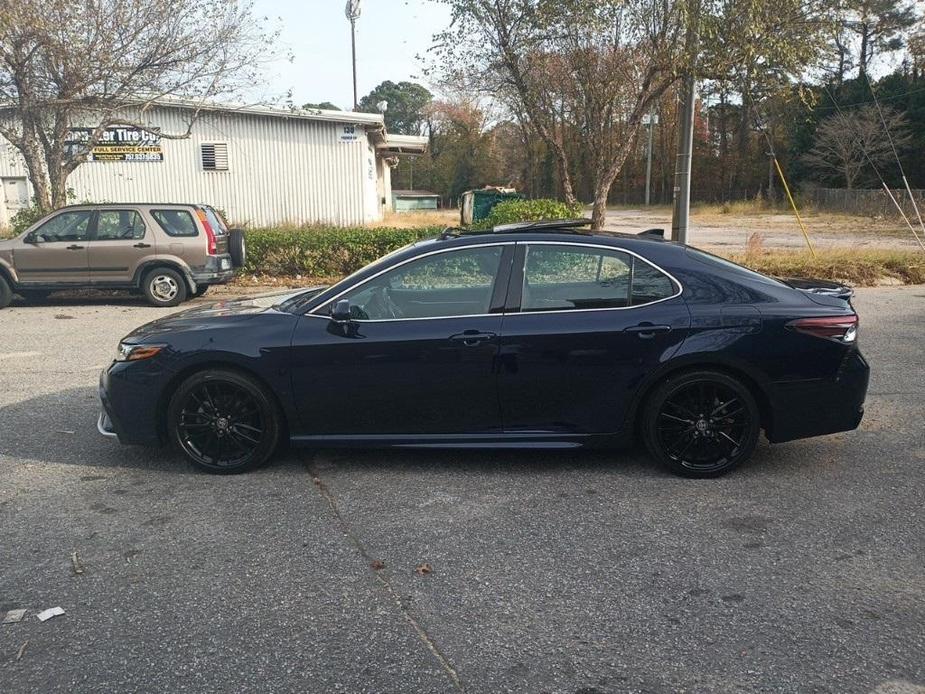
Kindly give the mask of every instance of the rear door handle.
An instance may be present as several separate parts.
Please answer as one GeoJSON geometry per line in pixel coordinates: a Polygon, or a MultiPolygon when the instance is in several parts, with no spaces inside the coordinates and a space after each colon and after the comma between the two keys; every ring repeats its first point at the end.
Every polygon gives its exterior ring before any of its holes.
{"type": "Polygon", "coordinates": [[[657,333],[666,333],[671,331],[671,326],[667,325],[656,325],[649,323],[643,323],[630,327],[624,329],[624,332],[630,333],[634,333],[641,339],[653,339],[657,333]]]}
{"type": "Polygon", "coordinates": [[[141,249],[146,248],[150,248],[151,246],[150,244],[144,243],[137,243],[132,247],[141,249]]]}
{"type": "Polygon", "coordinates": [[[65,248],[68,250],[80,250],[84,249],[84,246],[78,245],[71,245],[65,248]]]}
{"type": "Polygon", "coordinates": [[[481,343],[492,339],[496,337],[496,333],[486,332],[482,332],[475,330],[468,330],[461,333],[452,335],[449,339],[455,342],[461,342],[467,346],[475,346],[481,343]]]}

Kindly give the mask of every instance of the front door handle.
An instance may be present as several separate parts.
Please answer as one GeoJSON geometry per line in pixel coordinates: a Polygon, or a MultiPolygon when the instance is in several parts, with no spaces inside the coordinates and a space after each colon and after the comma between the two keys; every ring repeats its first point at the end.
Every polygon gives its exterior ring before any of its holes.
{"type": "Polygon", "coordinates": [[[151,245],[146,243],[137,243],[132,247],[142,249],[151,247],[151,245]]]}
{"type": "Polygon", "coordinates": [[[624,332],[629,333],[634,333],[641,339],[651,339],[655,337],[657,333],[666,333],[671,331],[671,326],[667,325],[656,325],[649,323],[639,323],[641,324],[624,329],[624,332]]]}
{"type": "Polygon", "coordinates": [[[486,332],[482,332],[475,330],[468,330],[461,333],[452,335],[449,339],[455,342],[461,342],[467,346],[475,346],[481,343],[492,339],[496,337],[496,333],[486,332]]]}
{"type": "Polygon", "coordinates": [[[67,247],[65,248],[68,250],[80,250],[84,249],[84,246],[74,244],[67,247]]]}

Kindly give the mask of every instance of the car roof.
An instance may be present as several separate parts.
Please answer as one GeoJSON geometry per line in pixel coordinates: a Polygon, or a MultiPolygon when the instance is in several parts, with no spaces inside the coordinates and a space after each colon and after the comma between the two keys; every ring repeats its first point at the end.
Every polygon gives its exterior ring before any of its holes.
{"type": "Polygon", "coordinates": [[[62,210],[79,209],[102,209],[131,207],[154,208],[158,209],[174,207],[195,208],[208,208],[213,206],[203,203],[185,203],[139,202],[109,202],[105,203],[83,203],[68,205],[53,211],[57,212],[62,210]]]}

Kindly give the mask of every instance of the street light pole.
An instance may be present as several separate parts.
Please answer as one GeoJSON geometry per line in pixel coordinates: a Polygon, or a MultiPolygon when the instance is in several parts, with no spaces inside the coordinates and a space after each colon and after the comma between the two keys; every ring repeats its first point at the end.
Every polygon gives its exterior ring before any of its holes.
{"type": "Polygon", "coordinates": [[[356,111],[358,107],[357,76],[356,59],[355,24],[360,15],[360,0],[348,0],[345,9],[345,14],[350,22],[351,28],[351,43],[352,65],[353,97],[353,110],[356,111]]]}
{"type": "Polygon", "coordinates": [[[685,51],[687,55],[687,67],[683,82],[681,95],[683,102],[676,165],[674,193],[674,205],[671,240],[687,244],[689,226],[691,170],[696,94],[696,66],[699,49],[699,25],[701,0],[688,0],[688,25],[685,40],[685,51]]]}
{"type": "Polygon", "coordinates": [[[652,162],[653,129],[658,120],[658,116],[651,112],[646,116],[648,129],[647,148],[646,180],[645,189],[645,207],[650,206],[651,174],[652,162]]]}

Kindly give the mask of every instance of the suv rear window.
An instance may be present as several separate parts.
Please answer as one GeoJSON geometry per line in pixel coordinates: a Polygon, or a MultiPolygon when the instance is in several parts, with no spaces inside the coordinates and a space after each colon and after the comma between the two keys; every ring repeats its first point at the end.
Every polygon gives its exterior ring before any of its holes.
{"type": "Polygon", "coordinates": [[[215,234],[219,236],[223,235],[227,233],[227,228],[221,216],[212,207],[203,206],[202,209],[205,213],[208,221],[215,234]]]}
{"type": "Polygon", "coordinates": [[[191,214],[185,210],[152,210],[151,214],[166,233],[171,236],[180,237],[194,237],[198,235],[198,228],[191,214]]]}

